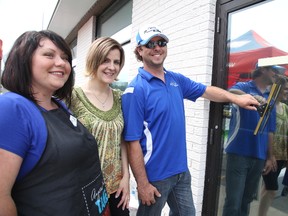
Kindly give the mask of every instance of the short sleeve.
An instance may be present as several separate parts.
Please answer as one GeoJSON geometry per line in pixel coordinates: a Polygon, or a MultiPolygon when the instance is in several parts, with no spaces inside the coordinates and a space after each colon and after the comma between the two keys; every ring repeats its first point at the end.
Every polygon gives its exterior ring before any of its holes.
{"type": "Polygon", "coordinates": [[[23,158],[23,161],[19,173],[17,177],[18,179],[22,177],[28,173],[37,163],[41,157],[46,145],[48,134],[46,126],[45,121],[38,107],[34,103],[19,95],[12,93],[7,93],[0,96],[0,148],[1,148],[18,155],[23,158]]]}
{"type": "Polygon", "coordinates": [[[193,101],[195,101],[204,94],[205,90],[206,90],[207,86],[201,83],[196,82],[185,76],[179,73],[175,73],[171,72],[169,74],[179,83],[182,90],[183,98],[193,101]]]}
{"type": "Polygon", "coordinates": [[[23,158],[24,158],[26,152],[29,148],[29,138],[31,129],[29,125],[28,121],[25,117],[25,112],[16,104],[10,100],[6,100],[0,97],[0,102],[1,106],[0,113],[0,148],[7,150],[16,154],[23,158]]]}
{"type": "Polygon", "coordinates": [[[124,120],[124,129],[123,133],[125,141],[130,141],[139,140],[142,136],[143,129],[144,115],[144,106],[143,102],[144,100],[141,88],[136,88],[132,86],[126,89],[122,96],[122,109],[124,120]]]}

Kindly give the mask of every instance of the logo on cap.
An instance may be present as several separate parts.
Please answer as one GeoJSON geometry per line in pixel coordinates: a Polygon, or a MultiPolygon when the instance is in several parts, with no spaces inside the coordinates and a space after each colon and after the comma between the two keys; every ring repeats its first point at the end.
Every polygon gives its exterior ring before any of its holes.
{"type": "Polygon", "coordinates": [[[162,32],[158,27],[154,26],[147,26],[140,28],[137,35],[136,36],[136,40],[138,45],[144,45],[148,43],[152,37],[158,36],[163,38],[168,44],[169,40],[168,37],[164,34],[162,32]]]}
{"type": "Polygon", "coordinates": [[[144,30],[144,34],[151,32],[157,32],[161,33],[161,31],[155,27],[148,27],[148,29],[144,30]]]}

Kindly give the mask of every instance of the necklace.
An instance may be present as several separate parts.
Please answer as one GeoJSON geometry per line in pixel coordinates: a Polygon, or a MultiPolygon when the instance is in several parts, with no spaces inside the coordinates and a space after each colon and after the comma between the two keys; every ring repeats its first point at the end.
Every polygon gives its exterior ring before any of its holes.
{"type": "Polygon", "coordinates": [[[105,100],[104,101],[103,103],[99,98],[98,100],[98,98],[94,93],[93,95],[97,100],[99,102],[102,104],[102,108],[105,108],[105,105],[109,97],[110,93],[110,89],[109,88],[108,94],[105,100]]]}

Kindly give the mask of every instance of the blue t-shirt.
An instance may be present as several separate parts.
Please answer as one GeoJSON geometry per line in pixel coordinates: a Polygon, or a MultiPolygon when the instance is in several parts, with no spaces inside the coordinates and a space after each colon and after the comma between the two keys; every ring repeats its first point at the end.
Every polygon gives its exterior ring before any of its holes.
{"type": "MultiPolygon", "coordinates": [[[[254,131],[260,118],[260,116],[258,112],[245,109],[233,104],[232,107],[232,114],[230,122],[229,132],[227,144],[226,152],[236,154],[242,156],[252,157],[264,160],[267,158],[268,142],[268,136],[269,132],[275,132],[276,128],[276,112],[275,107],[272,111],[269,119],[265,128],[262,133],[258,132],[258,134],[254,136],[254,131]]],[[[230,88],[233,89],[237,89],[242,91],[248,94],[255,95],[259,95],[267,99],[269,95],[269,91],[262,93],[256,86],[254,81],[247,82],[239,82],[235,85],[230,88]]]]}
{"type": "Polygon", "coordinates": [[[165,83],[161,80],[153,76],[142,68],[139,68],[139,73],[128,86],[122,96],[122,105],[124,120],[124,140],[131,141],[139,140],[142,148],[148,178],[150,182],[161,180],[171,176],[188,170],[187,163],[186,140],[185,117],[183,99],[188,99],[193,101],[202,96],[206,89],[205,85],[193,81],[181,74],[165,70],[165,83]]]}
{"type": "Polygon", "coordinates": [[[20,179],[24,176],[33,168],[40,158],[45,148],[46,143],[47,139],[47,131],[45,122],[39,109],[34,103],[27,99],[19,95],[14,93],[8,92],[0,96],[0,148],[8,151],[18,155],[23,158],[23,160],[17,179],[20,179]]]}

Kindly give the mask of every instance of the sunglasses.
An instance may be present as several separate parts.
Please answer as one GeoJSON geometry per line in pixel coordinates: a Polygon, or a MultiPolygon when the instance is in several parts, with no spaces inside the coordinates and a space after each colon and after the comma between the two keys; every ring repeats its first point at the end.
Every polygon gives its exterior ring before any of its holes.
{"type": "Polygon", "coordinates": [[[156,46],[157,45],[160,47],[165,47],[167,44],[168,43],[164,40],[160,40],[156,41],[150,41],[144,46],[149,49],[154,49],[156,46]]]}

